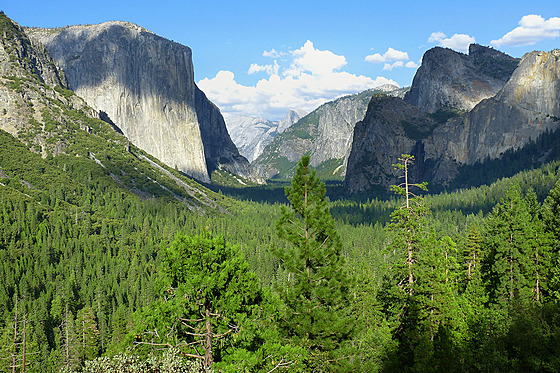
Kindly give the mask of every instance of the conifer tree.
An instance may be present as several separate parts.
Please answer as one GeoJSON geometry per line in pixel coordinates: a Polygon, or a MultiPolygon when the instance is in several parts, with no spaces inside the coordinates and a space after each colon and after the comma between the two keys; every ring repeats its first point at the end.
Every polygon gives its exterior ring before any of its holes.
{"type": "Polygon", "coordinates": [[[99,332],[97,328],[97,321],[96,323],[94,312],[91,306],[88,306],[78,311],[76,320],[77,340],[79,355],[81,361],[91,360],[97,357],[99,353],[99,332]]]}
{"type": "Polygon", "coordinates": [[[184,355],[200,360],[205,371],[211,371],[214,367],[214,363],[222,360],[235,349],[237,341],[251,339],[245,335],[245,327],[263,299],[256,275],[249,269],[247,263],[236,247],[227,243],[223,237],[212,237],[210,233],[206,232],[194,237],[178,234],[172,244],[165,251],[162,265],[167,284],[164,288],[162,299],[142,311],[138,323],[146,330],[141,334],[137,334],[137,345],[173,347],[180,349],[184,355]]]}
{"type": "Polygon", "coordinates": [[[286,188],[286,194],[290,203],[289,207],[283,206],[281,216],[276,225],[279,237],[286,240],[290,245],[285,249],[275,248],[275,255],[280,259],[283,270],[287,273],[288,280],[277,289],[285,307],[285,311],[281,318],[281,327],[285,334],[307,349],[309,355],[306,363],[309,370],[332,370],[342,357],[336,355],[341,349],[342,345],[352,337],[354,321],[351,316],[350,297],[352,282],[345,269],[343,256],[341,252],[342,244],[334,225],[334,221],[328,209],[325,185],[316,176],[310,165],[310,156],[303,156],[298,165],[291,186],[286,188]]]}
{"type": "Polygon", "coordinates": [[[495,206],[487,221],[484,242],[487,251],[486,264],[489,269],[486,275],[491,297],[494,302],[501,303],[509,303],[515,296],[522,300],[532,299],[538,301],[542,299],[543,280],[547,277],[545,273],[548,266],[550,253],[550,244],[536,210],[536,198],[530,195],[526,198],[522,194],[518,182],[510,188],[501,203],[495,206]]]}
{"type": "Polygon", "coordinates": [[[557,182],[550,192],[543,205],[541,212],[542,219],[546,232],[550,234],[552,248],[551,249],[549,264],[550,272],[549,291],[550,295],[557,299],[560,299],[560,180],[557,182]]]}
{"type": "Polygon", "coordinates": [[[391,222],[387,228],[391,235],[391,239],[389,247],[393,252],[396,258],[393,264],[392,273],[399,289],[402,294],[396,296],[402,300],[407,297],[413,296],[417,266],[418,256],[421,249],[426,246],[429,232],[428,228],[427,219],[428,209],[423,198],[415,196],[411,191],[411,187],[417,187],[423,190],[427,189],[425,183],[419,184],[410,183],[408,175],[409,167],[415,159],[412,155],[403,154],[399,159],[402,163],[393,165],[395,169],[403,171],[404,183],[391,186],[391,190],[405,198],[405,202],[394,211],[391,215],[391,222]]]}

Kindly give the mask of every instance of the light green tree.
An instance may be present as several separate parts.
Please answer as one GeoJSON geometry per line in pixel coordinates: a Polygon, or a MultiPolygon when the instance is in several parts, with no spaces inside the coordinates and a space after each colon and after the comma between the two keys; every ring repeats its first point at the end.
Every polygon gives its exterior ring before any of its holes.
{"type": "Polygon", "coordinates": [[[161,346],[179,348],[185,356],[200,360],[205,371],[210,371],[216,363],[226,360],[227,355],[234,353],[241,342],[257,350],[258,346],[251,346],[251,340],[247,343],[246,325],[257,311],[262,300],[262,295],[256,275],[251,271],[238,248],[230,244],[222,237],[214,237],[208,232],[195,236],[178,234],[172,244],[165,250],[162,267],[165,277],[165,283],[162,298],[141,312],[137,323],[140,328],[136,338],[136,344],[145,347],[161,346]]]}

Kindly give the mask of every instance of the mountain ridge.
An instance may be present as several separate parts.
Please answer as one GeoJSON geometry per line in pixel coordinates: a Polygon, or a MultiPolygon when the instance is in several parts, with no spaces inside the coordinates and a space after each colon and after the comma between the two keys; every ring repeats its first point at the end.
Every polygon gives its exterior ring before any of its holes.
{"type": "Polygon", "coordinates": [[[278,121],[273,121],[260,117],[253,117],[241,115],[230,116],[226,118],[226,125],[233,141],[236,145],[240,153],[252,163],[261,154],[264,149],[278,134],[282,133],[301,118],[307,114],[300,110],[289,110],[284,118],[278,121]]]}
{"type": "MultiPolygon", "coordinates": [[[[386,189],[397,181],[396,174],[390,172],[391,166],[401,154],[408,153],[417,157],[413,171],[417,180],[428,181],[440,186],[451,185],[456,177],[465,178],[458,172],[465,166],[499,158],[507,152],[519,150],[542,135],[560,128],[560,51],[534,52],[525,54],[507,81],[494,96],[482,100],[467,112],[449,111],[446,119],[444,111],[431,112],[423,110],[422,105],[415,107],[434,117],[444,118],[425,135],[415,136],[404,129],[412,124],[421,127],[422,121],[400,119],[392,122],[394,126],[401,129],[399,133],[380,130],[379,120],[392,121],[376,105],[370,104],[364,121],[356,126],[362,131],[354,136],[348,170],[344,184],[350,195],[374,188],[386,189]],[[394,147],[387,146],[390,137],[394,147]]],[[[416,84],[425,85],[421,80],[426,78],[420,67],[415,78],[416,84]]],[[[406,96],[403,103],[392,102],[393,106],[400,107],[407,103],[406,96]]],[[[543,161],[547,159],[547,154],[542,154],[543,161]]],[[[419,90],[412,86],[411,92],[419,90]]],[[[428,96],[430,91],[423,91],[428,96]]]]}
{"type": "Polygon", "coordinates": [[[311,165],[319,169],[321,178],[342,180],[346,171],[346,164],[350,149],[354,125],[365,115],[369,101],[373,95],[382,92],[401,97],[407,89],[391,85],[386,85],[354,94],[341,97],[322,105],[296,122],[287,130],[273,140],[253,163],[253,165],[259,174],[265,178],[289,178],[301,156],[309,153],[311,157],[311,165]]]}

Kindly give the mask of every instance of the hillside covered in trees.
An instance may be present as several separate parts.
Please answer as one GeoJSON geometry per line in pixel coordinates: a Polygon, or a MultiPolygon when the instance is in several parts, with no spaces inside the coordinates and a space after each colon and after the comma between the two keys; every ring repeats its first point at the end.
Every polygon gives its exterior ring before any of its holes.
{"type": "MultiPolygon", "coordinates": [[[[269,371],[274,368],[290,371],[309,371],[310,367],[327,371],[498,371],[557,371],[560,346],[558,298],[560,164],[555,162],[482,187],[412,198],[407,209],[400,198],[359,202],[336,200],[312,219],[320,221],[333,214],[332,226],[317,247],[321,249],[325,238],[339,236],[334,245],[341,260],[316,266],[322,277],[343,269],[345,275],[343,295],[347,305],[340,311],[330,308],[332,332],[295,331],[287,315],[302,313],[290,306],[293,295],[284,295],[288,289],[307,294],[295,281],[302,268],[287,265],[287,258],[299,258],[297,248],[305,245],[294,231],[295,242],[275,227],[307,214],[297,209],[291,219],[282,206],[296,206],[303,196],[278,204],[238,201],[216,194],[228,211],[215,209],[191,210],[188,205],[164,195],[143,199],[112,179],[97,173],[104,169],[92,161],[91,171],[85,172],[80,159],[60,156],[43,159],[4,133],[0,153],[2,172],[0,182],[1,217],[0,226],[1,283],[0,293],[1,371],[57,372],[63,369],[75,371],[99,371],[99,366],[131,365],[142,371],[147,364],[163,372],[165,364],[190,362],[180,369],[200,369],[204,355],[204,341],[185,332],[205,335],[204,329],[171,329],[179,319],[200,319],[187,311],[189,303],[169,303],[178,291],[193,290],[186,277],[193,264],[171,252],[195,247],[225,275],[218,284],[240,275],[249,277],[236,283],[251,293],[214,286],[223,303],[213,314],[228,314],[226,321],[216,322],[213,336],[227,333],[222,341],[212,344],[212,367],[218,371],[269,371]]],[[[307,181],[320,190],[319,181],[312,181],[310,169],[307,181]]],[[[302,327],[315,325],[315,321],[302,321],[302,327]]],[[[320,192],[314,204],[325,199],[320,192]]]]}

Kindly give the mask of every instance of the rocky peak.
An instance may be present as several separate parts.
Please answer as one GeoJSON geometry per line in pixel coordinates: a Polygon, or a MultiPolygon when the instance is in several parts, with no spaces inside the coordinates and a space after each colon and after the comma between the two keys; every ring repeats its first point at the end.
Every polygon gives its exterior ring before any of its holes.
{"type": "Polygon", "coordinates": [[[306,114],[302,111],[296,110],[289,110],[285,117],[279,121],[271,121],[264,118],[239,115],[240,116],[231,116],[226,119],[226,123],[230,136],[242,155],[252,162],[259,156],[267,145],[279,134],[283,132],[306,114]]]}
{"type": "Polygon", "coordinates": [[[0,76],[7,76],[26,77],[21,74],[27,75],[30,72],[36,76],[40,82],[44,83],[50,86],[59,86],[66,87],[67,83],[63,72],[57,69],[54,62],[50,57],[44,46],[40,44],[32,44],[31,40],[26,35],[22,27],[8,18],[3,12],[0,12],[0,55],[2,60],[7,62],[0,65],[0,76]]]}
{"type": "MultiPolygon", "coordinates": [[[[431,135],[432,131],[439,124],[433,117],[399,98],[382,95],[376,95],[371,99],[364,119],[356,124],[353,139],[351,151],[349,156],[346,177],[344,181],[345,189],[350,193],[355,193],[380,187],[384,190],[385,186],[397,183],[397,175],[394,171],[392,165],[398,163],[398,158],[404,153],[414,154],[419,159],[424,160],[422,140],[431,135]]],[[[422,162],[417,162],[412,170],[410,177],[415,180],[423,180],[426,170],[422,162]]]]}
{"type": "Polygon", "coordinates": [[[281,178],[291,177],[297,163],[302,156],[309,152],[311,158],[311,165],[322,172],[321,177],[331,179],[341,179],[346,172],[346,165],[352,142],[354,127],[358,121],[363,119],[372,96],[376,94],[397,95],[404,91],[396,86],[386,85],[352,95],[344,96],[324,104],[298,121],[287,130],[276,137],[253,163],[263,177],[269,178],[277,176],[281,178]]]}
{"type": "Polygon", "coordinates": [[[277,132],[280,133],[284,132],[284,131],[295,123],[307,114],[305,111],[301,110],[289,110],[285,117],[281,120],[278,123],[277,132]]]}
{"type": "Polygon", "coordinates": [[[511,78],[501,91],[497,96],[499,100],[519,107],[523,109],[545,114],[560,118],[560,48],[549,52],[536,51],[525,54],[511,78]]]}
{"type": "Polygon", "coordinates": [[[421,66],[415,75],[410,91],[405,95],[404,100],[409,103],[417,106],[425,111],[433,113],[439,110],[452,110],[467,111],[471,109],[482,100],[493,96],[502,88],[515,69],[519,60],[488,47],[472,44],[467,55],[446,48],[436,47],[429,50],[424,54],[421,66]]]}
{"type": "MultiPolygon", "coordinates": [[[[422,110],[405,102],[382,100],[374,96],[364,120],[356,125],[345,184],[348,193],[354,193],[378,188],[384,192],[394,181],[390,167],[402,153],[412,154],[416,157],[414,174],[417,181],[430,181],[437,185],[449,185],[458,177],[468,180],[468,175],[461,175],[462,166],[472,166],[479,162],[499,159],[508,153],[519,150],[546,133],[552,133],[560,128],[560,50],[549,52],[534,52],[526,54],[508,81],[497,94],[480,102],[470,111],[449,117],[443,112],[424,114],[422,110]]],[[[512,62],[511,58],[489,48],[474,46],[471,50],[472,55],[467,56],[439,48],[428,53],[427,65],[448,62],[456,65],[466,58],[479,59],[474,66],[479,70],[489,71],[488,66],[496,66],[495,61],[502,60],[512,62]],[[435,62],[433,54],[448,55],[448,59],[443,58],[435,62]]],[[[548,160],[549,149],[541,149],[542,153],[534,155],[534,159],[526,162],[537,164],[548,160]]],[[[451,71],[458,67],[441,66],[437,69],[451,71]]],[[[500,69],[493,69],[493,74],[500,75],[500,69]]]]}

